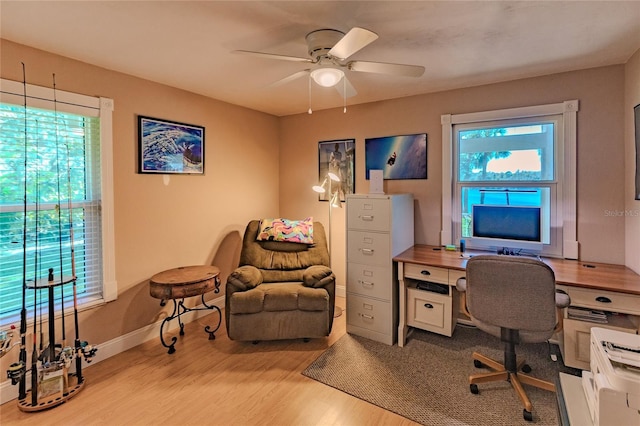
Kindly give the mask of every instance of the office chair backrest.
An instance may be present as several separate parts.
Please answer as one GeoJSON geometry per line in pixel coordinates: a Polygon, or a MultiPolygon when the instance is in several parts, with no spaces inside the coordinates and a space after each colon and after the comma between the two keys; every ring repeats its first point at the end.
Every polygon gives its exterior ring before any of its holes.
{"type": "Polygon", "coordinates": [[[466,269],[466,289],[467,307],[473,319],[493,326],[532,332],[548,332],[550,336],[556,324],[555,281],[553,270],[542,262],[534,259],[512,256],[483,255],[473,257],[468,261],[466,269]]]}

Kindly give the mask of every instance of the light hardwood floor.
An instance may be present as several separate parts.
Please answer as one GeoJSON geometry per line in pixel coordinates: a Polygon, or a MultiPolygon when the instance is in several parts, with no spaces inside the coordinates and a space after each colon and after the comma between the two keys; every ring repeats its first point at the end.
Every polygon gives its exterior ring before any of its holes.
{"type": "MultiPolygon", "coordinates": [[[[2,425],[185,425],[415,425],[416,423],[303,376],[301,372],[325,350],[346,333],[345,314],[335,318],[332,334],[325,339],[314,339],[306,344],[300,340],[265,342],[257,344],[229,341],[223,323],[214,340],[208,340],[202,328],[208,324],[206,316],[185,326],[185,335],[177,341],[175,354],[169,355],[158,338],[84,369],[86,385],[80,393],[62,405],[46,411],[31,413],[20,412],[14,400],[0,406],[0,421],[2,425]]],[[[337,305],[344,307],[344,298],[338,298],[337,305]]]]}

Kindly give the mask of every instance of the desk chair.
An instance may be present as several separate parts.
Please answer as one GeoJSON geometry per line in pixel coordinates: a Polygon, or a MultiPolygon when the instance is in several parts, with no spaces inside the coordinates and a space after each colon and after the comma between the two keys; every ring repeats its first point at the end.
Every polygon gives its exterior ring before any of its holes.
{"type": "Polygon", "coordinates": [[[509,256],[483,255],[473,257],[467,262],[466,277],[458,279],[456,287],[462,294],[463,309],[479,329],[501,339],[504,343],[504,364],[476,352],[472,356],[476,367],[486,366],[495,371],[487,373],[477,374],[469,376],[470,389],[473,394],[478,394],[478,383],[506,380],[510,382],[523,404],[523,418],[528,421],[532,420],[532,405],[522,386],[524,384],[555,392],[555,384],[525,374],[532,370],[523,360],[516,360],[515,346],[519,343],[534,343],[545,342],[556,332],[561,330],[563,316],[560,310],[569,305],[570,301],[568,294],[556,293],[554,272],[550,267],[540,261],[529,258],[509,256]]]}

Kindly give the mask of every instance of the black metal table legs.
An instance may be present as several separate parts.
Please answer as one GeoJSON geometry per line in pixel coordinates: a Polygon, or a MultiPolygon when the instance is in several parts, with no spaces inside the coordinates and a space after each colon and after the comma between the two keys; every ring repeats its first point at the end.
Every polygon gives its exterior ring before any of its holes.
{"type": "MultiPolygon", "coordinates": [[[[210,325],[204,326],[204,331],[209,334],[209,340],[215,340],[215,333],[219,328],[221,324],[221,311],[217,306],[207,304],[204,297],[206,295],[202,293],[201,298],[202,306],[193,308],[184,305],[184,298],[180,299],[172,299],[173,303],[173,310],[170,316],[166,317],[162,322],[160,329],[160,338],[162,345],[168,349],[168,354],[173,354],[175,351],[175,344],[178,338],[172,335],[171,340],[168,344],[164,338],[164,326],[177,317],[180,329],[179,335],[184,336],[184,324],[182,321],[181,315],[191,311],[212,310],[216,311],[218,315],[218,319],[217,323],[213,329],[210,325]]],[[[216,287],[214,291],[215,293],[219,293],[219,280],[216,276],[216,287]]],[[[162,299],[160,303],[162,307],[166,305],[166,300],[162,299]]]]}

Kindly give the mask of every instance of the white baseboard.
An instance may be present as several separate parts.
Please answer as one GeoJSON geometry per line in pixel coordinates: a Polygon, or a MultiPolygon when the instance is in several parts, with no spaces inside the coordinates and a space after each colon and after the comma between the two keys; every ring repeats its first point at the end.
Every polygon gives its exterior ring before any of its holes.
{"type": "MultiPolygon", "coordinates": [[[[162,320],[155,323],[145,326],[139,329],[118,337],[106,342],[92,345],[97,346],[98,350],[90,363],[83,363],[83,374],[90,366],[100,362],[127,350],[153,339],[159,339],[159,330],[162,320]]],[[[18,385],[12,385],[10,380],[6,380],[0,384],[0,405],[18,398],[18,385]]],[[[181,315],[182,322],[186,324],[211,313],[209,310],[194,310],[181,315]]],[[[225,301],[224,296],[206,302],[210,305],[214,305],[223,311],[225,301]]],[[[178,321],[171,321],[165,331],[171,331],[179,328],[178,321]]],[[[27,390],[30,390],[31,378],[30,370],[26,376],[27,390]]],[[[75,372],[75,363],[73,363],[70,372],[75,372]]],[[[203,307],[202,304],[197,307],[203,307]]]]}

